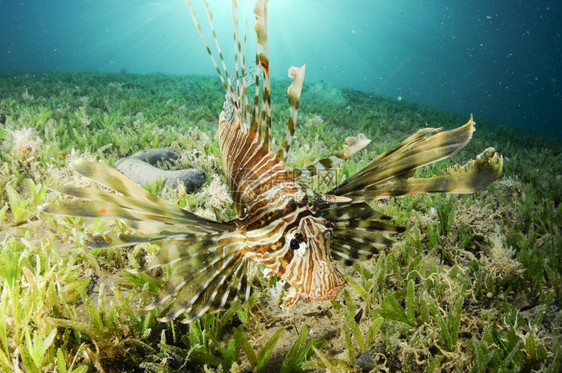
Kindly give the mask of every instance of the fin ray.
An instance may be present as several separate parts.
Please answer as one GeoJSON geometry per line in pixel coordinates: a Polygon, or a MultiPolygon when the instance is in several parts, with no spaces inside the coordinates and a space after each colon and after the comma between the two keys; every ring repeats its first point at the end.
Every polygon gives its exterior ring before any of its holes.
{"type": "Polygon", "coordinates": [[[375,199],[400,196],[410,194],[435,193],[444,193],[467,194],[485,189],[498,179],[502,171],[503,165],[503,158],[497,154],[493,148],[489,148],[477,156],[476,160],[471,160],[462,166],[457,164],[449,168],[445,171],[428,178],[394,178],[382,183],[369,186],[365,189],[346,194],[356,202],[375,199]]]}
{"type": "MultiPolygon", "coordinates": [[[[371,188],[376,189],[376,185],[391,180],[408,179],[412,177],[416,169],[425,165],[430,164],[449,157],[461,150],[470,140],[474,131],[474,122],[471,115],[470,119],[465,125],[449,131],[442,132],[438,129],[429,128],[423,129],[403,141],[392,149],[380,155],[359,172],[328,193],[343,196],[355,196],[354,201],[360,201],[369,198],[379,198],[373,193],[366,194],[365,189],[371,188]],[[366,198],[360,198],[363,194],[366,198]]],[[[472,175],[477,179],[479,175],[472,175]]]]}
{"type": "Polygon", "coordinates": [[[284,162],[291,145],[298,117],[298,111],[304,78],[305,72],[305,65],[299,68],[293,67],[289,68],[289,77],[293,80],[287,91],[288,99],[290,107],[290,112],[291,114],[288,120],[286,138],[276,151],[276,156],[280,161],[284,162]]]}

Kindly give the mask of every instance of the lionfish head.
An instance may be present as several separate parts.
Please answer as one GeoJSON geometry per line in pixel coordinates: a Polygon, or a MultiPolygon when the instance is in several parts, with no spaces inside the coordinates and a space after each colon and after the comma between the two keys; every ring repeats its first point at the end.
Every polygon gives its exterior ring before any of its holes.
{"type": "Polygon", "coordinates": [[[289,261],[284,274],[281,278],[292,286],[285,295],[283,306],[291,306],[301,299],[307,302],[314,300],[329,300],[334,299],[346,283],[330,254],[330,242],[332,234],[331,228],[326,225],[326,220],[309,215],[300,219],[298,225],[286,231],[285,240],[286,250],[289,261]]]}

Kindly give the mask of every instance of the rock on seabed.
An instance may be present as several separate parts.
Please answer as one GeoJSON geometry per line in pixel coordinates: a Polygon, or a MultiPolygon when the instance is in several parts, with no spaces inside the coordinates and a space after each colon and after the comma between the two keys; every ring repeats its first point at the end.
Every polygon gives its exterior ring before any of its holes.
{"type": "Polygon", "coordinates": [[[206,176],[203,170],[199,169],[165,170],[155,167],[159,163],[167,163],[174,164],[180,157],[180,155],[169,149],[162,148],[160,149],[152,149],[138,152],[117,162],[115,168],[136,183],[142,186],[147,184],[151,185],[156,181],[162,180],[162,186],[166,186],[176,187],[179,183],[183,183],[188,191],[193,191],[200,188],[206,182],[206,176]]]}

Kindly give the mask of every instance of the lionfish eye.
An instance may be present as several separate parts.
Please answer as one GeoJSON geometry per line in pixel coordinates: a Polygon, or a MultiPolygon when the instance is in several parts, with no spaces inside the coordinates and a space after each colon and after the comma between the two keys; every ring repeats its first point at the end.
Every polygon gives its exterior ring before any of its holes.
{"type": "Polygon", "coordinates": [[[299,249],[300,247],[300,245],[296,238],[292,238],[290,242],[290,248],[295,251],[299,249]]]}

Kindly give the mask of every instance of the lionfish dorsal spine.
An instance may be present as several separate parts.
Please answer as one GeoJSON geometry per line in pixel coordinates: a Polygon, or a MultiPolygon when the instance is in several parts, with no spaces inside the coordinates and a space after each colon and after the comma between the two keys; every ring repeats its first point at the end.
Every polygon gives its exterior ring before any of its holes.
{"type": "MultiPolygon", "coordinates": [[[[232,0],[233,37],[234,42],[233,45],[234,49],[235,67],[235,74],[237,85],[237,91],[238,89],[238,81],[239,83],[242,75],[242,79],[244,75],[244,62],[242,57],[239,62],[239,55],[241,58],[241,45],[239,35],[239,28],[237,12],[237,0],[232,0]],[[239,67],[239,63],[241,72],[240,74],[239,67]]],[[[240,93],[238,90],[238,95],[240,93]]]]}
{"type": "MultiPolygon", "coordinates": [[[[255,83],[254,99],[251,112],[247,87],[249,86],[246,76],[246,66],[245,61],[248,24],[246,19],[243,49],[240,41],[238,17],[237,12],[237,0],[232,0],[234,52],[236,71],[234,75],[236,87],[234,87],[224,59],[213,23],[213,17],[207,0],[203,0],[204,6],[222,70],[219,65],[203,33],[202,29],[189,0],[184,0],[207,52],[226,92],[225,104],[226,112],[236,113],[238,121],[245,132],[252,134],[256,133],[256,140],[268,151],[270,146],[271,116],[271,96],[267,31],[267,0],[261,0],[257,2],[254,11],[256,22],[254,26],[257,36],[257,48],[255,60],[256,66],[255,75],[250,83],[255,83]],[[263,73],[263,83],[260,88],[260,68],[263,73]],[[234,108],[236,107],[240,110],[232,110],[227,107],[234,108]]],[[[227,121],[235,119],[233,115],[227,115],[227,121]]]]}
{"type": "Polygon", "coordinates": [[[263,142],[263,147],[268,151],[270,147],[271,117],[271,99],[270,76],[270,71],[268,47],[268,22],[267,18],[268,10],[268,0],[258,0],[254,8],[254,12],[256,19],[254,27],[257,37],[257,62],[264,72],[263,77],[264,80],[262,90],[262,101],[258,123],[258,132],[259,140],[263,142]]]}
{"type": "Polygon", "coordinates": [[[288,72],[289,76],[292,80],[292,82],[287,91],[288,100],[290,108],[290,115],[288,120],[286,138],[278,148],[276,152],[276,156],[280,161],[284,162],[286,158],[291,145],[296,126],[298,115],[298,111],[302,89],[305,73],[305,66],[304,64],[301,68],[291,67],[288,72]]]}
{"type": "Polygon", "coordinates": [[[240,115],[240,121],[247,133],[250,129],[250,110],[248,96],[248,82],[246,78],[246,47],[248,39],[248,17],[246,17],[246,21],[244,25],[244,48],[240,40],[240,35],[237,10],[238,6],[236,0],[232,0],[232,21],[234,25],[234,31],[233,35],[234,41],[234,60],[236,67],[236,84],[238,97],[242,98],[240,104],[242,108],[242,111],[240,115]],[[240,61],[240,73],[238,70],[238,64],[240,61]]]}
{"type": "MultiPolygon", "coordinates": [[[[232,3],[233,39],[235,66],[236,88],[236,96],[240,98],[239,102],[241,109],[238,119],[246,133],[250,131],[250,122],[251,122],[249,106],[248,91],[249,82],[246,74],[246,54],[248,25],[248,18],[246,17],[244,32],[243,47],[241,41],[239,29],[239,21],[237,11],[237,0],[233,0],[232,3]]],[[[253,77],[251,77],[250,82],[253,82],[253,77]]]]}
{"type": "Polygon", "coordinates": [[[212,14],[207,0],[203,0],[203,2],[209,25],[216,48],[222,65],[225,76],[225,78],[228,87],[227,91],[233,92],[232,84],[226,64],[218,38],[214,26],[212,14]]]}
{"type": "MultiPolygon", "coordinates": [[[[259,97],[260,75],[260,71],[257,67],[254,72],[254,79],[255,83],[254,98],[251,116],[250,128],[249,133],[253,134],[257,133],[258,129],[259,107],[259,97]]],[[[259,66],[259,59],[256,53],[255,60],[255,67],[259,66]]]]}
{"type": "MultiPolygon", "coordinates": [[[[189,0],[184,0],[185,3],[189,11],[197,30],[202,41],[203,42],[208,54],[224,88],[227,92],[231,91],[231,87],[230,82],[225,76],[228,77],[228,74],[226,70],[226,65],[223,60],[222,62],[225,69],[225,75],[224,77],[222,73],[216,60],[204,35],[200,24],[191,5],[189,0]]],[[[208,5],[208,3],[204,0],[204,5],[209,16],[210,22],[212,28],[212,19],[208,5]]],[[[213,27],[213,36],[215,39],[217,46],[218,42],[216,38],[216,34],[213,27]]],[[[219,53],[220,58],[223,59],[222,54],[219,53]]]]}

